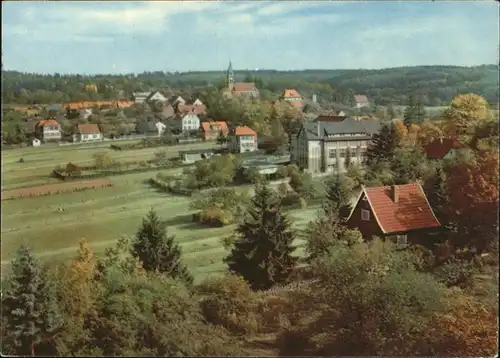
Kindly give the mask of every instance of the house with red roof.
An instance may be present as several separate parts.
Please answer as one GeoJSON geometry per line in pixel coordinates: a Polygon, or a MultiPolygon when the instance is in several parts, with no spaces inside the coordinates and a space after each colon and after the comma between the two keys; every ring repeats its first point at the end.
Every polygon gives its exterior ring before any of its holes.
{"type": "Polygon", "coordinates": [[[286,89],[280,94],[279,101],[283,102],[287,102],[293,105],[296,109],[301,110],[304,104],[304,99],[296,89],[286,89]]]}
{"type": "Polygon", "coordinates": [[[235,82],[234,72],[233,71],[231,61],[227,70],[226,76],[227,82],[227,87],[223,93],[225,97],[244,97],[252,99],[258,99],[260,96],[259,90],[257,88],[255,82],[235,82]]]}
{"type": "Polygon", "coordinates": [[[227,136],[229,131],[228,128],[227,123],[224,121],[211,121],[209,122],[205,122],[201,123],[201,126],[205,140],[216,140],[219,136],[221,132],[224,136],[227,136]]]}
{"type": "Polygon", "coordinates": [[[356,108],[360,108],[369,107],[370,105],[370,103],[368,97],[365,95],[356,94],[354,97],[356,108]]]}
{"type": "Polygon", "coordinates": [[[73,142],[81,142],[96,141],[100,141],[104,139],[103,135],[100,130],[98,125],[89,123],[87,124],[78,124],[75,132],[76,132],[73,136],[73,142]]]}
{"type": "Polygon", "coordinates": [[[256,151],[258,149],[257,138],[257,134],[254,130],[247,126],[239,126],[230,131],[228,138],[228,148],[231,152],[236,153],[240,153],[256,151]]]}
{"type": "Polygon", "coordinates": [[[457,139],[447,138],[437,138],[432,141],[424,147],[426,154],[429,159],[453,159],[457,157],[458,152],[465,150],[466,146],[457,139]]]}
{"type": "Polygon", "coordinates": [[[406,244],[415,241],[423,231],[427,232],[438,229],[441,225],[435,215],[420,184],[415,182],[413,184],[371,187],[363,187],[356,204],[347,220],[348,228],[357,229],[362,233],[364,240],[370,240],[375,236],[392,239],[400,244],[406,244]]]}
{"type": "Polygon", "coordinates": [[[45,140],[60,140],[62,136],[61,131],[61,127],[59,123],[54,119],[48,119],[46,120],[41,120],[36,124],[35,129],[35,135],[38,139],[45,140]]]}

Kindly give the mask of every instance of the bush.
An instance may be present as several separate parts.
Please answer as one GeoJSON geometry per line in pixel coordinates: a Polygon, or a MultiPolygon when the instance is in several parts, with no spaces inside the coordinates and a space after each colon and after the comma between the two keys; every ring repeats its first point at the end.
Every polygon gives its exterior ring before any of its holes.
{"type": "Polygon", "coordinates": [[[202,224],[215,227],[221,227],[232,224],[234,220],[233,214],[229,212],[216,207],[210,207],[212,208],[207,208],[198,213],[197,220],[202,224]]]}
{"type": "Polygon", "coordinates": [[[476,272],[473,263],[468,261],[464,261],[453,258],[448,261],[444,264],[436,269],[434,273],[438,280],[444,284],[449,287],[456,286],[462,288],[470,288],[473,283],[473,278],[476,272]]]}
{"type": "Polygon", "coordinates": [[[257,296],[251,289],[248,283],[241,277],[234,275],[226,275],[226,276],[209,280],[202,283],[198,288],[201,294],[205,296],[201,304],[203,314],[207,321],[213,324],[221,325],[229,331],[242,335],[257,333],[260,329],[260,318],[258,313],[259,301],[257,296]]]}

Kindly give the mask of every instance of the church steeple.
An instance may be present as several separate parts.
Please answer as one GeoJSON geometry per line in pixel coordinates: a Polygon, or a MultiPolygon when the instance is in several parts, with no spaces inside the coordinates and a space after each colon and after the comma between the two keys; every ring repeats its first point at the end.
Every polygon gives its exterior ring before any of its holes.
{"type": "Polygon", "coordinates": [[[229,65],[227,71],[227,84],[229,89],[232,90],[234,82],[234,75],[232,67],[232,64],[230,60],[229,65]]]}

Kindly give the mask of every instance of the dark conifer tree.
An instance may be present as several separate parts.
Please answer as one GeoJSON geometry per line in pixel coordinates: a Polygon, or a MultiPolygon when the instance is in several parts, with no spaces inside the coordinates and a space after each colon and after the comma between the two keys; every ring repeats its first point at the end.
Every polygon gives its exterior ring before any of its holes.
{"type": "Polygon", "coordinates": [[[348,218],[352,209],[351,200],[352,192],[344,176],[338,174],[331,180],[326,182],[325,195],[326,200],[323,206],[326,215],[330,217],[334,221],[342,223],[348,218]]]}
{"type": "MultiPolygon", "coordinates": [[[[12,263],[12,273],[8,279],[9,285],[2,298],[2,312],[5,316],[5,320],[8,327],[8,338],[15,350],[14,355],[29,355],[34,356],[37,352],[37,346],[43,343],[50,346],[51,339],[63,325],[63,319],[58,304],[54,284],[47,272],[24,244],[18,250],[17,256],[12,263]]],[[[37,353],[52,354],[47,352],[39,352],[37,353]]]]}
{"type": "Polygon", "coordinates": [[[240,275],[249,282],[253,289],[267,289],[276,284],[286,282],[295,267],[297,260],[292,254],[296,248],[292,243],[296,235],[291,228],[291,224],[285,214],[282,213],[279,201],[266,185],[256,187],[256,193],[248,212],[249,216],[245,221],[238,226],[237,231],[239,235],[230,254],[225,260],[230,272],[240,275]]]}
{"type": "Polygon", "coordinates": [[[390,161],[394,158],[396,149],[399,144],[399,140],[395,130],[394,126],[389,124],[382,127],[379,133],[374,134],[372,140],[371,144],[368,146],[366,154],[366,164],[369,166],[378,162],[383,161],[390,161]]]}
{"type": "Polygon", "coordinates": [[[175,241],[175,237],[167,235],[166,224],[160,220],[155,210],[152,208],[143,220],[142,224],[137,233],[132,244],[131,254],[141,261],[146,271],[157,271],[168,275],[174,278],[179,278],[190,284],[193,282],[193,278],[185,266],[181,263],[181,248],[175,241]]]}

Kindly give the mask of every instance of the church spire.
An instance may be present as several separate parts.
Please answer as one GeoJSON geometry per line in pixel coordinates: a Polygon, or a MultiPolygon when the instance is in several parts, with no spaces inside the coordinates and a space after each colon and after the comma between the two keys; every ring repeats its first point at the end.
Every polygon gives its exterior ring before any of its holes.
{"type": "Polygon", "coordinates": [[[232,89],[232,87],[234,83],[234,75],[232,65],[232,63],[230,59],[229,64],[227,71],[227,82],[229,89],[232,89]]]}

